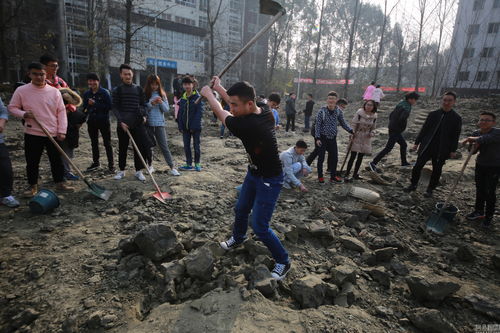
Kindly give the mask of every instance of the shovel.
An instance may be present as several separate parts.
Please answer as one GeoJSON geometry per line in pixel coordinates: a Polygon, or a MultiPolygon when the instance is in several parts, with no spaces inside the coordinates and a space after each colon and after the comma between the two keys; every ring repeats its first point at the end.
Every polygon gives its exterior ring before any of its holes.
{"type": "Polygon", "coordinates": [[[82,179],[88,187],[91,194],[101,199],[107,201],[110,197],[113,191],[108,190],[103,187],[92,182],[87,178],[83,174],[76,166],[56,141],[50,134],[46,128],[38,121],[33,114],[34,120],[53,144],[60,153],[63,156],[82,179]]]}
{"type": "MultiPolygon", "coordinates": [[[[269,15],[273,15],[273,17],[268,24],[267,24],[245,45],[233,58],[217,75],[219,78],[223,76],[254,43],[271,28],[273,24],[286,14],[286,11],[278,2],[270,0],[260,0],[260,14],[269,15]]],[[[195,102],[197,105],[203,98],[201,95],[195,102]]]]}
{"type": "Polygon", "coordinates": [[[162,192],[149,169],[149,168],[135,142],[135,141],[127,127],[125,130],[127,133],[133,145],[134,149],[140,158],[140,159],[151,178],[154,184],[156,191],[153,195],[154,199],[155,198],[166,205],[165,199],[170,199],[173,197],[167,192],[162,192]]]}
{"type": "Polygon", "coordinates": [[[434,211],[429,217],[426,222],[426,231],[432,231],[438,234],[443,234],[444,230],[447,225],[449,221],[447,218],[443,217],[443,215],[449,204],[458,184],[463,176],[466,167],[475,151],[474,147],[470,147],[467,157],[458,176],[455,181],[452,188],[447,197],[445,201],[439,210],[437,214],[434,211]]]}

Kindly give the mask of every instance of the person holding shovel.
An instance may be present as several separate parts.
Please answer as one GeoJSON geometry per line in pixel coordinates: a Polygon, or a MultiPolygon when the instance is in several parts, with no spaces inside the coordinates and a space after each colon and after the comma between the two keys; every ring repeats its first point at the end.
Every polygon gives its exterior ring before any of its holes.
{"type": "Polygon", "coordinates": [[[432,172],[430,180],[424,196],[431,197],[434,189],[438,186],[443,167],[447,159],[456,157],[456,150],[458,146],[459,137],[461,132],[462,118],[457,112],[453,110],[456,100],[456,93],[449,91],[443,95],[440,109],[429,113],[415,141],[415,144],[412,149],[414,151],[418,150],[418,157],[412,170],[411,183],[404,191],[410,192],[416,190],[421,174],[422,169],[430,159],[432,162],[432,172]]]}
{"type": "Polygon", "coordinates": [[[62,96],[58,89],[52,87],[46,83],[46,71],[41,63],[32,63],[28,66],[29,76],[32,82],[17,88],[13,95],[8,108],[9,112],[16,117],[24,119],[24,132],[26,167],[29,186],[23,195],[29,198],[33,197],[38,191],[39,165],[42,153],[46,149],[50,164],[53,179],[56,184],[56,190],[62,192],[73,192],[74,188],[67,185],[64,179],[64,166],[60,155],[57,149],[36,123],[35,118],[49,131],[50,135],[60,142],[66,138],[67,124],[66,110],[62,96]]]}
{"type": "Polygon", "coordinates": [[[478,124],[479,130],[473,132],[471,136],[462,141],[463,144],[472,143],[477,147],[479,154],[476,160],[475,172],[476,194],[475,207],[474,211],[467,215],[467,219],[471,221],[478,221],[482,220],[482,225],[487,228],[491,226],[495,211],[496,199],[496,190],[500,176],[500,128],[495,128],[496,122],[496,114],[489,112],[481,112],[478,124]]]}
{"type": "Polygon", "coordinates": [[[235,219],[232,235],[229,239],[220,243],[221,247],[226,250],[230,250],[239,246],[245,241],[248,227],[249,215],[252,211],[252,227],[259,240],[265,244],[271,253],[276,263],[271,276],[277,280],[283,279],[289,271],[291,266],[288,254],[279,239],[269,226],[284,180],[282,166],[278,153],[278,146],[275,134],[275,122],[271,111],[267,108],[257,108],[255,90],[248,82],[237,82],[227,91],[221,86],[219,77],[214,77],[211,82],[211,86],[230,104],[231,113],[223,109],[215,97],[212,89],[208,86],[202,87],[201,94],[207,99],[210,106],[220,120],[234,135],[242,140],[249,159],[248,171],[244,180],[235,210],[235,219]]]}
{"type": "MultiPolygon", "coordinates": [[[[129,64],[122,64],[120,67],[120,77],[123,83],[114,89],[112,95],[112,110],[117,120],[118,124],[117,131],[119,143],[119,170],[113,179],[119,180],[125,177],[125,171],[128,148],[130,140],[126,130],[129,131],[137,145],[142,156],[148,156],[151,147],[151,143],[148,138],[145,127],[146,117],[146,105],[145,96],[143,90],[140,86],[133,84],[133,71],[129,64]]],[[[139,180],[144,182],[145,178],[142,172],[144,167],[140,158],[134,148],[134,164],[136,172],[135,177],[139,180]]]]}
{"type": "Polygon", "coordinates": [[[355,128],[355,132],[352,136],[351,141],[350,157],[348,162],[346,171],[343,179],[347,182],[353,180],[359,180],[363,179],[359,175],[359,171],[364,155],[372,153],[372,139],[375,135],[375,131],[377,118],[377,106],[376,102],[372,100],[369,100],[364,103],[363,108],[358,110],[353,117],[351,124],[355,128]],[[356,160],[352,179],[349,178],[349,175],[355,160],[356,160]]]}

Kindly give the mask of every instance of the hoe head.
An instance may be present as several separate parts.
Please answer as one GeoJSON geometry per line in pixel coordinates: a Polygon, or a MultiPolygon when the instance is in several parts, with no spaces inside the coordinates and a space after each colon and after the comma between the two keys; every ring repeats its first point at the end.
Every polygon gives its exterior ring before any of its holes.
{"type": "Polygon", "coordinates": [[[285,12],[285,10],[277,1],[269,0],[260,0],[260,13],[262,14],[275,16],[276,15],[280,12],[285,12]]]}

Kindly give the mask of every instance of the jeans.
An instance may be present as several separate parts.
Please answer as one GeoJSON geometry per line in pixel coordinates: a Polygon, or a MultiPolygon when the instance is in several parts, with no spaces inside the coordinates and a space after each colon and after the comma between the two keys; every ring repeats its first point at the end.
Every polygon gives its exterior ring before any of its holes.
{"type": "Polygon", "coordinates": [[[310,121],[311,115],[307,115],[307,114],[304,116],[305,130],[309,130],[310,128],[310,121]]]}
{"type": "Polygon", "coordinates": [[[287,118],[286,127],[286,132],[290,131],[289,130],[290,125],[291,123],[291,130],[294,131],[295,131],[295,114],[288,115],[287,113],[286,118],[287,118]]]}
{"type": "Polygon", "coordinates": [[[393,149],[397,142],[400,146],[400,152],[401,162],[403,165],[408,163],[406,158],[407,150],[407,145],[406,141],[402,135],[402,133],[389,133],[389,138],[384,149],[376,155],[372,162],[376,165],[385,156],[393,149]]]}
{"type": "MultiPolygon", "coordinates": [[[[59,144],[68,157],[72,160],[74,157],[74,148],[68,146],[66,140],[59,144]]],[[[64,170],[64,174],[65,176],[71,173],[71,168],[70,164],[66,158],[61,155],[62,163],[63,161],[64,170]]]]}
{"type": "Polygon", "coordinates": [[[0,198],[7,197],[12,194],[13,184],[13,173],[11,161],[9,155],[9,151],[4,143],[0,143],[0,198]]]}
{"type": "MultiPolygon", "coordinates": [[[[134,128],[129,128],[129,131],[131,134],[138,147],[140,152],[144,159],[148,159],[151,154],[151,150],[149,146],[148,147],[147,136],[145,126],[141,125],[134,128]]],[[[118,125],[117,131],[119,142],[119,167],[120,171],[124,171],[126,167],[126,163],[129,144],[130,139],[127,133],[118,125]]],[[[140,158],[135,149],[133,150],[134,156],[134,166],[136,171],[142,170],[144,166],[140,158]]]]}
{"type": "Polygon", "coordinates": [[[500,167],[496,167],[484,166],[476,164],[475,171],[476,195],[475,210],[482,213],[484,212],[487,218],[492,218],[495,212],[496,196],[496,189],[499,181],[500,173],[500,167]]]}
{"type": "Polygon", "coordinates": [[[323,179],[323,164],[325,157],[326,152],[328,152],[328,161],[330,169],[331,178],[334,178],[336,176],[336,172],[338,160],[338,151],[336,137],[332,139],[329,139],[325,137],[321,137],[321,146],[319,147],[317,168],[318,170],[318,177],[323,179]]]}
{"type": "Polygon", "coordinates": [[[167,164],[168,164],[170,168],[174,168],[174,165],[171,153],[168,146],[167,137],[166,131],[164,126],[153,126],[148,128],[154,133],[154,136],[159,147],[167,164]]]}
{"type": "Polygon", "coordinates": [[[355,160],[356,160],[355,168],[354,169],[353,174],[354,176],[358,175],[360,167],[361,166],[364,155],[363,153],[353,152],[351,152],[351,155],[349,160],[348,163],[345,175],[346,178],[348,176],[351,170],[355,160]],[[357,161],[356,159],[357,156],[357,161]]]}
{"type": "Polygon", "coordinates": [[[421,175],[421,171],[425,165],[429,160],[432,160],[432,172],[430,180],[427,189],[428,191],[432,191],[436,188],[439,183],[439,180],[442,173],[442,169],[446,161],[437,157],[437,153],[433,153],[430,149],[425,149],[418,157],[412,170],[411,183],[413,186],[417,186],[421,175]]]}
{"type": "Polygon", "coordinates": [[[289,260],[287,252],[278,238],[269,226],[283,183],[283,175],[270,178],[265,178],[253,175],[249,172],[247,172],[235,209],[235,220],[233,228],[233,236],[236,242],[243,242],[246,237],[248,226],[250,212],[252,212],[252,228],[257,237],[264,243],[271,253],[276,262],[282,264],[287,264],[289,260]]]}
{"type": "MultiPolygon", "coordinates": [[[[302,163],[298,162],[297,162],[292,165],[293,172],[296,178],[299,179],[302,177],[303,177],[303,175],[302,171],[303,167],[302,163]]],[[[284,177],[284,183],[288,184],[291,186],[295,186],[292,182],[289,176],[285,174],[284,177]]],[[[305,169],[310,173],[312,172],[312,170],[308,165],[305,169]]]]}
{"type": "Polygon", "coordinates": [[[195,164],[199,164],[201,158],[200,141],[201,131],[183,131],[183,138],[184,148],[186,159],[186,165],[192,165],[193,159],[192,161],[191,141],[191,137],[193,140],[194,155],[194,160],[195,164]]]}
{"type": "Polygon", "coordinates": [[[91,141],[92,151],[93,163],[99,164],[100,155],[99,150],[99,140],[98,136],[100,131],[105,149],[109,167],[112,167],[114,164],[113,151],[111,141],[111,131],[109,122],[98,122],[89,120],[87,124],[89,136],[91,141]]]}
{"type": "Polygon", "coordinates": [[[24,146],[27,165],[26,167],[29,185],[35,185],[38,183],[39,173],[39,163],[44,149],[46,149],[50,164],[52,176],[55,183],[64,182],[64,166],[59,152],[49,138],[35,135],[25,134],[25,139],[24,146]]]}

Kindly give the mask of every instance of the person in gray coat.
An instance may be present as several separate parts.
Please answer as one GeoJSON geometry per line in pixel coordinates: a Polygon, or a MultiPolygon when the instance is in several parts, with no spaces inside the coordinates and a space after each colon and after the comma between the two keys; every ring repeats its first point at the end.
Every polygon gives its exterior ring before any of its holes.
{"type": "Polygon", "coordinates": [[[307,163],[304,154],[307,149],[307,145],[304,140],[299,140],[294,147],[292,147],[285,151],[280,154],[280,159],[282,163],[283,167],[284,177],[284,182],[283,187],[289,189],[294,188],[298,188],[303,192],[308,192],[308,189],[304,186],[300,180],[301,177],[306,176],[311,173],[311,169],[307,163]]]}

